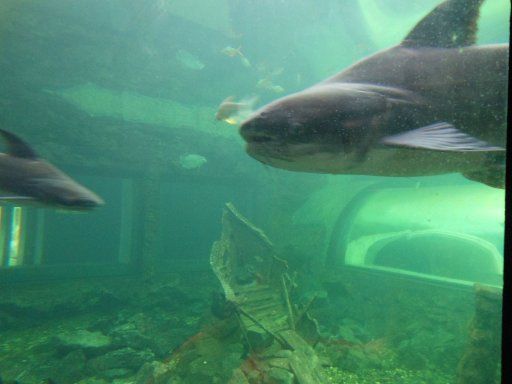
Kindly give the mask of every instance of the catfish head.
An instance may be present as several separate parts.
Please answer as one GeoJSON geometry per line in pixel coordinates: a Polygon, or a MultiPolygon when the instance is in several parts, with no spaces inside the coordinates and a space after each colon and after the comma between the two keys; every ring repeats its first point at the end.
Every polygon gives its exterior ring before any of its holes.
{"type": "Polygon", "coordinates": [[[38,202],[47,205],[69,210],[80,211],[90,210],[104,204],[104,201],[95,193],[74,180],[48,162],[40,160],[32,178],[26,178],[27,194],[38,202]],[[40,177],[36,174],[40,173],[40,177]]]}
{"type": "Polygon", "coordinates": [[[277,100],[257,111],[240,125],[240,133],[247,144],[246,149],[248,154],[261,162],[281,168],[313,172],[331,172],[331,166],[338,170],[349,169],[363,159],[371,147],[379,138],[381,129],[388,126],[394,115],[393,111],[401,105],[410,103],[405,92],[384,87],[362,84],[321,84],[277,100]]]}
{"type": "Polygon", "coordinates": [[[104,204],[103,200],[93,192],[77,182],[47,161],[39,157],[29,145],[16,135],[0,128],[0,135],[5,141],[7,149],[6,153],[0,153],[0,188],[7,196],[0,196],[0,201],[13,202],[17,204],[39,205],[55,207],[79,211],[89,210],[104,204]]]}

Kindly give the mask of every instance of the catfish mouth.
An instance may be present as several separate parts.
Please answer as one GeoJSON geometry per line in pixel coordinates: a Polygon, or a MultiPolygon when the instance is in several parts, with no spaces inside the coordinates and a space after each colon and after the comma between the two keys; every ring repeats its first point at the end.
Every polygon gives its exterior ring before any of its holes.
{"type": "Polygon", "coordinates": [[[250,122],[242,125],[240,129],[240,134],[247,143],[249,145],[253,143],[268,143],[272,142],[277,141],[277,137],[265,131],[256,129],[252,123],[250,122]]]}
{"type": "Polygon", "coordinates": [[[291,161],[293,157],[290,153],[289,146],[284,143],[279,144],[271,138],[258,138],[257,140],[251,141],[246,143],[246,150],[247,154],[259,161],[268,164],[272,164],[271,159],[277,159],[287,161],[291,161]]]}
{"type": "Polygon", "coordinates": [[[334,152],[327,150],[321,145],[317,143],[311,143],[293,144],[285,143],[273,145],[266,143],[247,143],[246,150],[248,155],[263,164],[278,168],[296,172],[319,173],[326,173],[330,174],[337,173],[341,170],[348,172],[357,165],[347,154],[340,152],[334,152]]]}
{"type": "Polygon", "coordinates": [[[287,162],[293,161],[293,146],[283,140],[279,140],[278,138],[265,133],[253,133],[242,135],[246,142],[246,151],[248,155],[265,164],[273,165],[272,159],[276,159],[287,162]]]}
{"type": "Polygon", "coordinates": [[[272,136],[262,133],[264,134],[252,134],[248,136],[250,137],[244,137],[246,140],[248,144],[255,143],[267,143],[275,141],[275,140],[272,136]]]}
{"type": "Polygon", "coordinates": [[[277,136],[258,128],[254,122],[250,120],[241,125],[239,132],[246,143],[246,152],[252,157],[264,163],[269,163],[269,158],[277,157],[283,159],[284,159],[283,154],[286,150],[287,144],[277,136]]]}
{"type": "MultiPolygon", "coordinates": [[[[239,132],[246,143],[246,151],[248,155],[263,163],[271,165],[275,165],[275,161],[287,163],[296,162],[319,153],[332,152],[331,143],[323,143],[317,140],[313,140],[309,137],[304,138],[297,135],[284,135],[280,132],[271,131],[265,128],[263,120],[255,119],[242,123],[239,132]]],[[[282,168],[282,166],[277,167],[282,168]]]]}
{"type": "Polygon", "coordinates": [[[246,151],[248,155],[265,164],[287,169],[289,168],[285,164],[308,162],[308,160],[318,155],[329,156],[334,155],[331,151],[323,146],[319,143],[303,143],[299,142],[295,143],[291,143],[284,141],[280,141],[266,136],[263,140],[258,139],[252,141],[248,141],[246,145],[246,151]]]}

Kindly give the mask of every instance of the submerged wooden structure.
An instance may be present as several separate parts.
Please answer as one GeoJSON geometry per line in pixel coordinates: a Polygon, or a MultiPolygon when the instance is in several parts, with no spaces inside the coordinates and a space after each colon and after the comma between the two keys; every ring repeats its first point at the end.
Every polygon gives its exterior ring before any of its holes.
{"type": "Polygon", "coordinates": [[[233,205],[228,203],[225,207],[222,220],[223,228],[221,238],[213,245],[210,260],[213,269],[222,286],[227,301],[233,304],[233,313],[239,319],[240,327],[253,362],[259,367],[255,373],[247,363],[235,370],[229,384],[260,383],[285,383],[312,384],[325,382],[322,377],[319,359],[312,347],[302,338],[300,330],[303,316],[297,324],[297,310],[291,301],[289,291],[293,283],[287,273],[287,263],[276,256],[272,244],[261,230],[257,228],[239,213],[233,205]]]}

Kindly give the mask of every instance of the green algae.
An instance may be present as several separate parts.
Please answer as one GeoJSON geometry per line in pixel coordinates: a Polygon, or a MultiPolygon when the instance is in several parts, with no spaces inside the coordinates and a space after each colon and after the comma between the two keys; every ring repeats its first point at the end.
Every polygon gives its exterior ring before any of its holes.
{"type": "Polygon", "coordinates": [[[48,92],[60,97],[93,117],[107,117],[121,119],[130,122],[167,127],[171,129],[183,129],[183,127],[204,132],[215,136],[237,136],[236,130],[226,124],[218,122],[214,119],[216,108],[203,106],[187,105],[169,99],[149,97],[135,92],[125,91],[118,91],[98,86],[92,83],[89,83],[61,90],[48,92]]]}

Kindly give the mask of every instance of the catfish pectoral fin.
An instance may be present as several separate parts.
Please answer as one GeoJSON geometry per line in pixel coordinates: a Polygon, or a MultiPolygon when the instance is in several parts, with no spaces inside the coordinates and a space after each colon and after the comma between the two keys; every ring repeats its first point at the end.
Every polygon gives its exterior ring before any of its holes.
{"type": "Polygon", "coordinates": [[[444,122],[440,122],[423,127],[395,135],[385,137],[381,139],[381,143],[386,145],[409,148],[425,149],[439,151],[468,152],[473,152],[477,151],[484,152],[504,151],[505,149],[497,146],[493,146],[486,142],[473,137],[459,130],[449,123],[444,122]]]}

